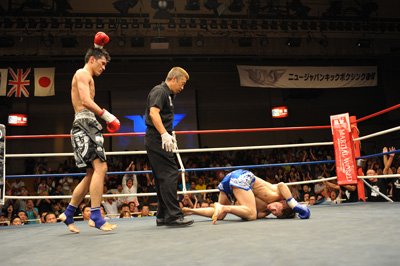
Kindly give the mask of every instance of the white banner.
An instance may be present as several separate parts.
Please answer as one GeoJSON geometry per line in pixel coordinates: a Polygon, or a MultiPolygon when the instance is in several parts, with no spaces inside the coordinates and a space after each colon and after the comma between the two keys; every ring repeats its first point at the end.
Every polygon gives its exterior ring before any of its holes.
{"type": "Polygon", "coordinates": [[[240,79],[240,85],[247,87],[259,87],[282,88],[328,88],[351,87],[366,87],[377,86],[377,66],[353,66],[331,67],[289,67],[255,66],[237,65],[240,79]]]}
{"type": "Polygon", "coordinates": [[[55,72],[55,68],[34,68],[34,73],[35,87],[34,96],[54,96],[55,94],[54,78],[55,72]]]}

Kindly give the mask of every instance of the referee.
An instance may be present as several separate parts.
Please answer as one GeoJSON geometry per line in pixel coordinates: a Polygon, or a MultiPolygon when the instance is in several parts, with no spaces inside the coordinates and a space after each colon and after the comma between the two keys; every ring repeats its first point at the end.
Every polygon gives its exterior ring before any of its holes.
{"type": "Polygon", "coordinates": [[[174,112],[173,100],[176,94],[180,93],[183,89],[189,77],[188,73],[183,69],[179,67],[175,67],[170,70],[165,81],[153,88],[150,92],[147,99],[147,105],[145,113],[145,121],[147,128],[144,142],[152,169],[154,174],[158,203],[157,217],[156,222],[158,226],[164,225],[181,227],[193,224],[194,220],[184,218],[183,214],[178,202],[177,197],[178,169],[173,151],[176,144],[176,139],[170,135],[173,128],[174,112]]]}

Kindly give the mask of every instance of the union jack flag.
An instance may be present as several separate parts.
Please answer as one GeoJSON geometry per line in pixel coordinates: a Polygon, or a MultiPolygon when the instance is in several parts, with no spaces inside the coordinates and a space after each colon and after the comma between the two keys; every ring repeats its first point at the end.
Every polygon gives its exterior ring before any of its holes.
{"type": "Polygon", "coordinates": [[[16,74],[13,69],[9,68],[9,72],[11,76],[12,79],[8,79],[8,85],[12,86],[10,90],[8,91],[7,96],[8,97],[12,97],[14,93],[16,98],[17,97],[21,97],[23,94],[25,97],[29,97],[29,92],[27,88],[24,86],[30,86],[30,80],[26,80],[31,71],[31,68],[28,68],[24,73],[23,69],[17,69],[17,70],[16,74]]]}

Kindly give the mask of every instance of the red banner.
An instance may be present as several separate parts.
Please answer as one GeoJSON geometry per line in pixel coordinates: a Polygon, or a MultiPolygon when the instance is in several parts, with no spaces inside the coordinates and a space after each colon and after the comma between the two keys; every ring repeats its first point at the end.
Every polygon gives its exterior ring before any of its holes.
{"type": "Polygon", "coordinates": [[[334,115],[330,117],[331,121],[331,125],[334,145],[336,166],[338,185],[353,185],[357,184],[357,170],[356,166],[354,145],[351,133],[349,115],[348,113],[344,114],[334,115]]]}

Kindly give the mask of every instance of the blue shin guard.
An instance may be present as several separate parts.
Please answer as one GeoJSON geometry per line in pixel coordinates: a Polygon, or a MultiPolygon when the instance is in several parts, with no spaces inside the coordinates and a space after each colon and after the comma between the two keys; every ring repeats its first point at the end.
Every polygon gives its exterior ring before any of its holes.
{"type": "Polygon", "coordinates": [[[64,212],[60,217],[60,219],[62,215],[66,216],[62,218],[65,218],[64,222],[68,227],[70,224],[74,224],[74,222],[73,217],[77,208],[77,207],[74,206],[69,204],[64,212]]]}
{"type": "Polygon", "coordinates": [[[101,227],[107,222],[102,218],[100,210],[102,208],[100,207],[93,207],[95,208],[91,208],[91,212],[90,221],[91,219],[94,223],[96,228],[101,229],[101,227]]]}

